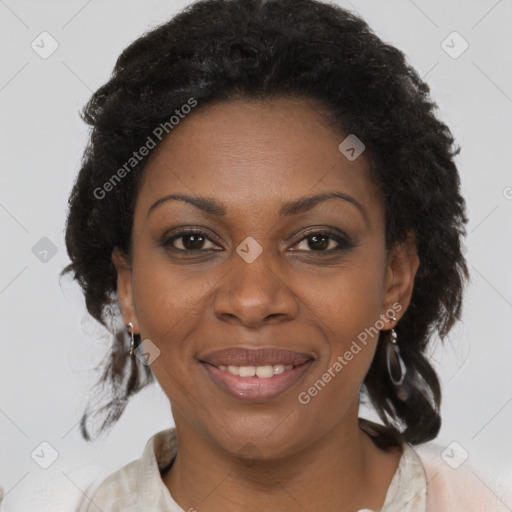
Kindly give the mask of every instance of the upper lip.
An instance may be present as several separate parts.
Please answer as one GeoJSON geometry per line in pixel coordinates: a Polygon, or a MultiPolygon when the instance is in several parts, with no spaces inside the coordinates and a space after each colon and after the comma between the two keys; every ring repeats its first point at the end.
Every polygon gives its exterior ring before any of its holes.
{"type": "Polygon", "coordinates": [[[222,365],[247,366],[284,365],[289,365],[298,366],[314,358],[310,354],[275,348],[250,349],[241,347],[235,347],[218,350],[199,358],[200,361],[205,362],[217,367],[222,365]]]}

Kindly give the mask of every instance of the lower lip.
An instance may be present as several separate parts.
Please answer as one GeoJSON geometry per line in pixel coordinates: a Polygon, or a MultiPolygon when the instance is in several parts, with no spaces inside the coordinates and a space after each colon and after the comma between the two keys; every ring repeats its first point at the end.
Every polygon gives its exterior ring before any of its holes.
{"type": "Polygon", "coordinates": [[[268,378],[260,378],[256,376],[250,377],[241,377],[230,373],[226,370],[222,370],[212,365],[203,362],[201,363],[214,383],[231,396],[244,400],[258,402],[270,400],[280,394],[287,390],[297,383],[309,368],[313,361],[310,361],[281,373],[268,378]]]}

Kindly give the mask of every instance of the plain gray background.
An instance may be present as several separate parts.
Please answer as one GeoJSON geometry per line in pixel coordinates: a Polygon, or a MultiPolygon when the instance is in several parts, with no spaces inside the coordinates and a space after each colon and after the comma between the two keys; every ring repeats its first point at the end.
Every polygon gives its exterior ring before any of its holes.
{"type": "MultiPolygon", "coordinates": [[[[81,439],[77,425],[91,388],[98,376],[92,369],[106,354],[111,337],[87,316],[79,287],[67,278],[59,282],[58,272],[68,263],[63,238],[67,201],[87,138],[87,129],[77,114],[94,91],[107,80],[120,52],[143,32],[166,20],[189,1],[28,1],[0,0],[0,40],[2,56],[0,70],[0,223],[2,238],[0,277],[1,344],[0,365],[0,482],[11,510],[25,510],[33,495],[53,497],[57,489],[78,488],[91,474],[108,473],[139,457],[150,436],[173,424],[167,399],[157,384],[137,395],[109,436],[91,445],[81,439]],[[46,30],[58,44],[57,50],[45,60],[30,46],[45,37],[45,49],[51,48],[48,36],[39,36],[46,30]],[[52,454],[45,441],[59,454],[57,460],[45,471],[32,459],[31,453],[52,454]],[[57,253],[40,251],[51,246],[49,239],[57,253]]],[[[434,342],[431,354],[441,378],[443,390],[442,429],[436,442],[442,449],[455,441],[468,453],[471,463],[500,477],[512,479],[512,338],[509,331],[512,308],[512,166],[510,162],[512,102],[512,33],[512,0],[433,1],[419,0],[337,2],[361,14],[380,37],[401,49],[428,84],[440,109],[439,116],[448,124],[463,150],[457,159],[470,219],[466,246],[471,274],[462,322],[454,329],[444,346],[434,342]],[[465,40],[469,46],[460,56],[465,40]]],[[[494,478],[478,476],[492,492],[494,478]]]]}

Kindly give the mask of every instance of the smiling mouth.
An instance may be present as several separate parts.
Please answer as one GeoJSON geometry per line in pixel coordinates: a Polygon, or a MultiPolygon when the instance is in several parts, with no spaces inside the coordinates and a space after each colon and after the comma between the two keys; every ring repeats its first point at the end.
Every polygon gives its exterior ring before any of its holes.
{"type": "Polygon", "coordinates": [[[226,366],[222,365],[223,369],[207,363],[202,364],[210,378],[216,386],[229,395],[241,400],[255,402],[264,402],[274,398],[291,388],[299,382],[310,367],[313,361],[310,360],[297,366],[287,365],[285,370],[284,365],[268,365],[256,367],[250,366],[226,366]],[[264,368],[263,373],[269,373],[272,368],[272,375],[267,377],[261,377],[256,374],[256,369],[264,368]],[[274,366],[278,368],[278,373],[274,374],[274,366]],[[240,372],[245,373],[246,376],[241,376],[240,372]]]}

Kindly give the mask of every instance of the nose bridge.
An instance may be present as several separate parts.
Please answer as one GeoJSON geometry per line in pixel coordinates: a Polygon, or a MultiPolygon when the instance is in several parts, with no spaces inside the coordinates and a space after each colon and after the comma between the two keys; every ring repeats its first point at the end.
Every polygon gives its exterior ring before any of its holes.
{"type": "Polygon", "coordinates": [[[232,266],[215,298],[214,309],[217,317],[236,318],[241,322],[254,326],[271,316],[293,317],[296,313],[296,304],[291,291],[279,276],[278,269],[279,265],[274,265],[274,260],[279,257],[278,251],[274,251],[269,247],[264,248],[255,240],[248,237],[236,249],[232,256],[232,266]]]}
{"type": "Polygon", "coordinates": [[[272,261],[275,257],[274,251],[268,247],[263,248],[257,241],[248,236],[236,249],[236,255],[234,254],[232,260],[231,287],[233,299],[241,301],[248,300],[253,302],[257,299],[263,303],[264,300],[270,300],[272,295],[276,293],[278,286],[277,279],[274,271],[271,270],[272,266],[272,261]]]}

